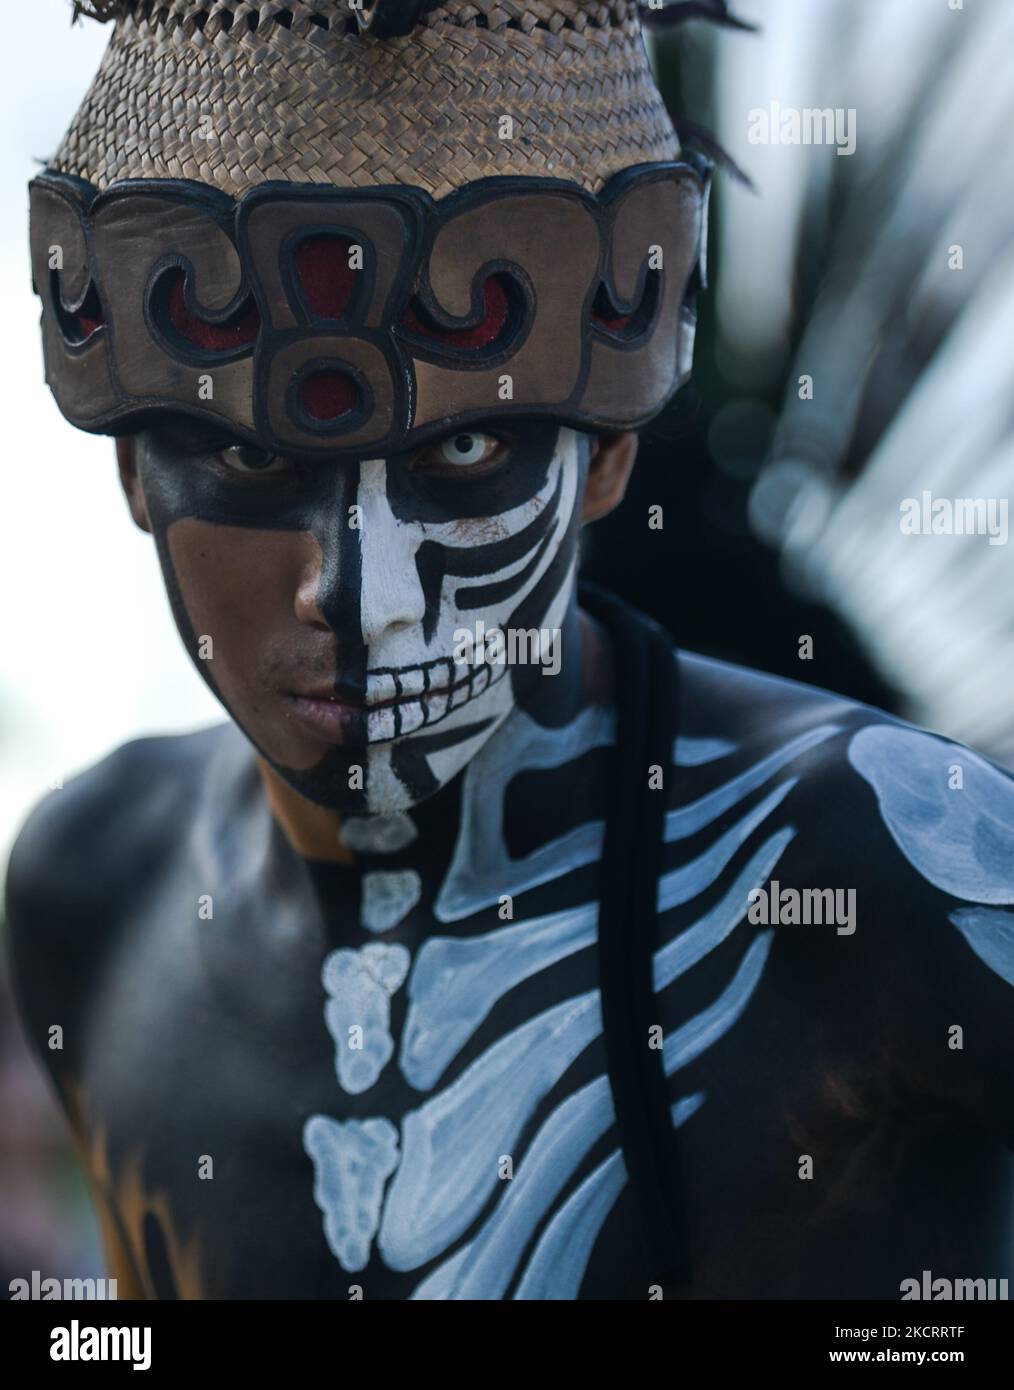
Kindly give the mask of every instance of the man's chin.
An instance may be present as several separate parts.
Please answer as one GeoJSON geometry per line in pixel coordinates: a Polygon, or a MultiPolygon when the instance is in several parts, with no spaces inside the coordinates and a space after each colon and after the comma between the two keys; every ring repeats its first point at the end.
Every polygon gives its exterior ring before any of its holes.
{"type": "Polygon", "coordinates": [[[299,725],[289,717],[261,742],[252,729],[243,729],[261,757],[287,786],[315,806],[344,816],[403,813],[427,801],[459,775],[514,706],[510,680],[488,686],[479,694],[462,702],[433,724],[403,719],[402,709],[338,711],[303,711],[299,725]],[[324,731],[314,732],[322,714],[324,731]]]}
{"type": "Polygon", "coordinates": [[[298,769],[262,754],[274,773],[293,791],[316,808],[332,812],[340,816],[387,815],[406,811],[426,800],[441,788],[436,783],[420,789],[415,795],[406,782],[391,772],[391,761],[396,746],[411,743],[410,736],[379,743],[363,742],[330,747],[312,767],[298,769]]]}

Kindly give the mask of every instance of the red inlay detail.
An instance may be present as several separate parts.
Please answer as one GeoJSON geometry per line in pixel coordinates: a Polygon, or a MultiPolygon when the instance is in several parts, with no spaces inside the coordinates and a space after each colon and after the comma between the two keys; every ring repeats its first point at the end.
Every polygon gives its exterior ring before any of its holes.
{"type": "Polygon", "coordinates": [[[105,321],[100,309],[98,317],[90,317],[80,313],[77,317],[77,321],[81,334],[81,340],[84,341],[95,333],[105,323],[105,321]]]}
{"type": "Polygon", "coordinates": [[[346,313],[361,271],[350,268],[348,255],[353,244],[349,239],[332,236],[321,236],[307,239],[300,244],[295,254],[295,266],[307,307],[314,316],[330,319],[341,319],[346,313]]]}
{"type": "Polygon", "coordinates": [[[613,318],[614,317],[607,318],[593,311],[592,318],[608,330],[616,332],[621,331],[625,328],[633,321],[634,315],[631,314],[613,318]]]}
{"type": "Polygon", "coordinates": [[[180,271],[174,276],[169,293],[169,317],[175,331],[186,340],[206,350],[215,351],[228,351],[255,341],[260,328],[260,315],[255,303],[250,299],[232,318],[222,323],[214,324],[203,321],[186,308],[184,293],[184,273],[180,271]]]}
{"type": "Polygon", "coordinates": [[[454,348],[475,350],[486,347],[495,342],[503,330],[508,317],[509,303],[507,291],[502,277],[493,276],[486,280],[484,288],[484,317],[476,326],[464,329],[444,329],[427,318],[424,322],[413,303],[409,305],[401,321],[401,326],[419,336],[431,339],[454,348]]]}
{"type": "Polygon", "coordinates": [[[352,411],[359,402],[359,391],[353,379],[345,373],[335,370],[317,372],[307,377],[300,386],[300,396],[301,402],[308,415],[317,420],[333,420],[352,411]]]}

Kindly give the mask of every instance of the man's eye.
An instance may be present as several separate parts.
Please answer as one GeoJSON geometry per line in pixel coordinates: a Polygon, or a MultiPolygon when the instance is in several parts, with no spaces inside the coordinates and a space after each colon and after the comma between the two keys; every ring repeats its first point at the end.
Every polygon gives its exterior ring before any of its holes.
{"type": "Polygon", "coordinates": [[[250,476],[281,473],[288,471],[288,461],[282,457],[252,445],[240,444],[220,450],[218,456],[229,469],[243,475],[250,476]]]}
{"type": "Polygon", "coordinates": [[[459,432],[425,450],[419,457],[418,464],[421,468],[447,473],[459,468],[463,470],[473,468],[493,460],[504,447],[503,441],[491,435],[479,432],[459,432]]]}
{"type": "Polygon", "coordinates": [[[441,458],[446,462],[466,466],[484,461],[497,447],[498,441],[487,435],[463,433],[454,436],[438,446],[441,458]]]}

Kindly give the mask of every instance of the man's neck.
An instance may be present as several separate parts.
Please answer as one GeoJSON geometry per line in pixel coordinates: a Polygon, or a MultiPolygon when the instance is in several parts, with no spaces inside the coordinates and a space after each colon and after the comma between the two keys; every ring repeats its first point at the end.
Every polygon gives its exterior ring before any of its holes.
{"type": "Polygon", "coordinates": [[[319,862],[355,864],[355,856],[342,840],[342,819],[336,811],[315,804],[290,787],[262,756],[257,753],[256,760],[272,815],[290,845],[302,858],[319,862]]]}

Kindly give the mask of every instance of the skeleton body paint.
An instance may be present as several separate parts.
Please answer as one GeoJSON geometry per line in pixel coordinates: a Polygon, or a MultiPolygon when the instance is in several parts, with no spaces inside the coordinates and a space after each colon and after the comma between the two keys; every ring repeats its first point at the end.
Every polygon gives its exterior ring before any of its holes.
{"type": "MultiPolygon", "coordinates": [[[[593,850],[607,809],[603,775],[612,742],[609,702],[579,699],[550,754],[549,727],[515,705],[460,775],[409,811],[342,821],[355,863],[298,857],[267,809],[249,746],[234,728],[136,745],[68,789],[30,828],[14,862],[19,882],[59,835],[69,874],[82,880],[67,835],[94,842],[95,804],[115,795],[132,813],[106,828],[129,870],[87,894],[57,957],[66,988],[97,989],[123,924],[144,904],[143,924],[84,1050],[76,1040],[59,1057],[61,1084],[80,1099],[130,1265],[157,1296],[496,1299],[647,1298],[649,1289],[606,1071],[595,947],[601,865],[593,850]],[[216,1179],[195,1191],[192,1154],[213,1155],[216,1179]],[[377,907],[372,878],[415,885],[377,907]],[[129,788],[158,784],[163,804],[146,812],[129,788]],[[214,901],[212,920],[196,917],[194,882],[214,901]]],[[[1014,889],[991,850],[1014,790],[1011,778],[955,746],[823,693],[682,655],[680,733],[666,774],[667,823],[653,966],[658,1035],[692,1228],[695,1296],[894,1296],[927,1237],[911,1231],[905,1194],[916,1180],[935,1203],[931,1245],[960,1251],[962,1266],[1010,1277],[995,1205],[1005,1191],[1002,1167],[986,1168],[959,1212],[942,1199],[955,1171],[932,1126],[962,1117],[1001,1139],[1007,1135],[1014,1076],[997,1063],[1011,990],[1005,907],[1014,889]],[[752,925],[749,894],[774,880],[799,889],[845,882],[857,889],[857,932],[842,938],[831,925],[752,925]],[[969,800],[943,800],[931,816],[895,774],[899,739],[943,776],[963,761],[969,800]],[[852,826],[870,810],[862,865],[841,858],[852,826]],[[802,1154],[815,1156],[820,1180],[799,1180],[802,1154]],[[976,896],[976,860],[996,875],[976,896]],[[968,1043],[952,1050],[950,1030],[964,1022],[968,1043]]]]}

